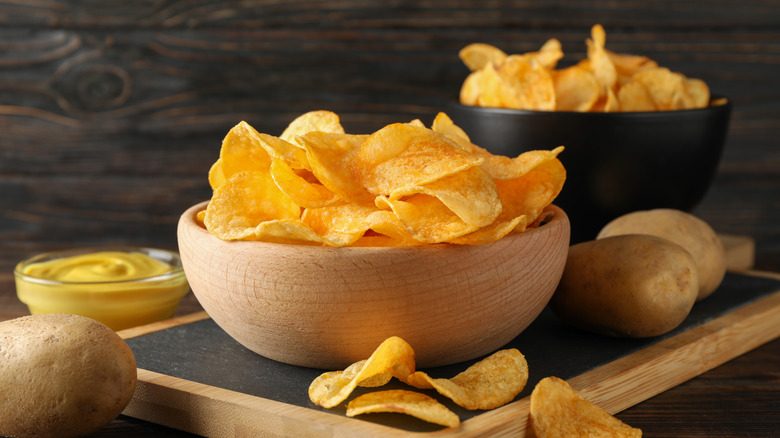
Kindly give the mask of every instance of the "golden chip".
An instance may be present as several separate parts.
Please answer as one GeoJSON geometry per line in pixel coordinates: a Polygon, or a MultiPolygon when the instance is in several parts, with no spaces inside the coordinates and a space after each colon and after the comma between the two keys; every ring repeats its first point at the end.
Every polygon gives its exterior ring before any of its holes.
{"type": "Polygon", "coordinates": [[[379,195],[375,201],[378,208],[383,209],[391,209],[408,233],[417,241],[430,244],[447,242],[461,236],[477,230],[479,226],[467,223],[456,214],[436,197],[423,194],[416,194],[400,199],[390,199],[379,195]]]}
{"type": "Polygon", "coordinates": [[[534,59],[520,55],[509,55],[498,70],[498,75],[503,86],[501,98],[504,107],[516,109],[537,110],[555,110],[555,86],[550,72],[534,59]]]}
{"type": "Polygon", "coordinates": [[[642,431],[627,425],[586,399],[563,380],[556,377],[548,377],[541,380],[535,387],[530,397],[530,423],[536,438],[581,437],[591,437],[638,438],[642,436],[642,431]]]}
{"type": "Polygon", "coordinates": [[[296,204],[286,195],[278,189],[270,175],[267,171],[245,171],[234,175],[214,191],[212,198],[207,207],[204,219],[204,224],[211,233],[223,240],[236,240],[240,239],[257,240],[254,229],[266,221],[281,219],[297,220],[300,216],[300,207],[296,204]]]}
{"type": "Polygon", "coordinates": [[[480,167],[473,167],[457,173],[450,175],[427,184],[401,187],[389,193],[389,200],[395,200],[415,194],[424,194],[432,196],[438,199],[448,208],[466,223],[479,227],[491,224],[501,211],[501,202],[497,192],[495,184],[489,175],[480,167]]]}
{"type": "Polygon", "coordinates": [[[367,136],[319,132],[311,132],[297,138],[304,145],[312,172],[322,184],[344,201],[360,204],[366,204],[373,202],[373,197],[356,179],[349,170],[353,165],[354,151],[366,140],[367,136]]]}
{"type": "Polygon", "coordinates": [[[311,401],[320,406],[327,408],[332,408],[343,402],[362,381],[368,380],[371,386],[377,386],[376,380],[385,381],[388,374],[404,381],[415,371],[415,356],[411,346],[399,337],[390,337],[380,344],[370,357],[361,364],[357,363],[343,371],[326,372],[317,377],[311,384],[308,391],[311,401]]]}
{"type": "Polygon", "coordinates": [[[223,140],[219,160],[221,163],[222,178],[216,177],[215,181],[226,181],[236,174],[245,171],[266,171],[270,168],[271,158],[261,144],[259,133],[247,123],[243,121],[231,129],[223,140]]]}
{"type": "Polygon", "coordinates": [[[570,67],[556,71],[553,76],[554,80],[557,110],[564,111],[572,111],[585,112],[590,110],[599,98],[600,92],[599,84],[592,73],[579,65],[575,65],[570,67]]]}
{"type": "Polygon", "coordinates": [[[682,74],[670,71],[668,68],[660,67],[639,72],[634,75],[633,79],[643,85],[651,97],[657,109],[662,110],[667,110],[686,109],[695,107],[693,99],[689,93],[687,87],[686,79],[682,74]]]}
{"type": "Polygon", "coordinates": [[[623,111],[652,111],[656,110],[656,107],[652,97],[642,83],[632,80],[621,87],[618,93],[618,100],[623,111]]]}
{"type": "Polygon", "coordinates": [[[423,185],[480,164],[482,159],[474,156],[463,150],[445,136],[426,128],[406,123],[395,123],[387,126],[370,135],[356,150],[351,167],[353,174],[368,191],[376,195],[387,195],[399,188],[423,185]]]}
{"type": "Polygon", "coordinates": [[[503,51],[492,45],[484,43],[472,43],[460,50],[459,55],[460,58],[471,71],[477,71],[489,64],[499,64],[503,62],[507,55],[503,51]]]}
{"type": "Polygon", "coordinates": [[[367,413],[387,412],[407,414],[428,422],[448,427],[457,427],[460,423],[459,417],[438,401],[424,394],[405,390],[388,390],[370,393],[357,397],[348,403],[346,414],[349,417],[367,413]]]}
{"type": "Polygon", "coordinates": [[[284,160],[274,159],[271,164],[270,169],[270,173],[274,181],[278,188],[297,204],[305,208],[314,208],[327,206],[339,202],[339,198],[329,189],[318,182],[312,182],[294,171],[284,160]]]}
{"type": "Polygon", "coordinates": [[[319,110],[307,112],[294,119],[283,132],[279,138],[302,147],[304,146],[298,142],[297,137],[304,135],[310,132],[321,132],[343,134],[344,130],[341,124],[338,115],[330,111],[319,110]]]}
{"type": "Polygon", "coordinates": [[[510,402],[520,393],[527,383],[528,375],[528,365],[523,355],[516,349],[508,349],[498,351],[471,366],[464,371],[452,378],[433,378],[421,371],[417,371],[408,378],[408,383],[421,389],[434,388],[441,394],[451,399],[460,406],[470,410],[487,409],[492,409],[510,402]]]}
{"type": "Polygon", "coordinates": [[[510,221],[519,217],[525,217],[517,225],[514,231],[521,232],[534,221],[561,191],[566,178],[566,171],[559,159],[553,158],[538,165],[529,172],[518,178],[503,180],[495,180],[498,193],[502,201],[503,209],[497,220],[501,222],[510,221]]]}

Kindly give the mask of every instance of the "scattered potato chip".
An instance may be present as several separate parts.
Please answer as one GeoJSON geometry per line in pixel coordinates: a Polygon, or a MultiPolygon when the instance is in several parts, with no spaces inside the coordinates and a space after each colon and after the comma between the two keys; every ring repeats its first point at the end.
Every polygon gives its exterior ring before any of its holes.
{"type": "Polygon", "coordinates": [[[361,382],[368,380],[371,387],[377,386],[377,379],[381,382],[387,380],[387,374],[403,381],[415,371],[415,356],[411,346],[399,337],[390,337],[380,344],[370,357],[362,363],[358,362],[343,371],[336,371],[323,373],[310,384],[309,395],[311,401],[320,406],[327,408],[332,408],[344,401],[361,382]]]}
{"type": "Polygon", "coordinates": [[[460,90],[460,102],[465,105],[528,110],[598,112],[678,110],[711,106],[709,89],[704,81],[684,76],[659,66],[657,62],[645,56],[612,52],[606,48],[606,32],[600,24],[592,25],[590,38],[586,39],[587,57],[570,67],[556,69],[558,62],[563,56],[560,41],[549,39],[538,51],[521,54],[508,54],[495,47],[480,43],[471,44],[462,49],[459,55],[470,71],[460,90]],[[637,80],[644,86],[644,90],[635,85],[637,80]]]}
{"type": "Polygon", "coordinates": [[[642,436],[641,430],[627,425],[586,399],[563,380],[556,377],[548,377],[541,380],[535,387],[530,397],[530,424],[536,438],[581,437],[613,437],[617,438],[626,437],[637,438],[642,436]]]}
{"type": "MultiPolygon", "coordinates": [[[[552,202],[565,178],[565,172],[535,172],[533,178],[525,175],[561,153],[563,146],[550,151],[530,151],[513,158],[494,155],[471,142],[467,134],[444,113],[437,114],[429,130],[420,120],[389,125],[369,135],[344,134],[336,114],[325,111],[315,111],[296,118],[280,137],[259,133],[245,122],[238,123],[226,136],[218,159],[210,168],[208,178],[213,190],[212,199],[205,211],[198,214],[199,220],[215,237],[226,240],[256,240],[268,242],[337,246],[412,246],[441,243],[477,245],[492,242],[510,233],[523,231],[552,202]]],[[[551,44],[536,54],[553,62],[557,45],[551,44]]]]}
{"type": "Polygon", "coordinates": [[[349,417],[367,413],[386,412],[401,413],[413,416],[422,420],[447,427],[457,427],[460,423],[459,416],[433,398],[421,393],[405,390],[387,390],[369,393],[357,397],[348,403],[346,414],[349,417]]]}
{"type": "Polygon", "coordinates": [[[451,399],[460,406],[470,410],[491,409],[501,406],[512,401],[524,388],[528,378],[528,365],[523,355],[516,349],[508,349],[498,351],[471,366],[461,373],[450,379],[440,378],[435,379],[420,370],[408,377],[408,383],[421,389],[434,388],[441,394],[451,399]]]}

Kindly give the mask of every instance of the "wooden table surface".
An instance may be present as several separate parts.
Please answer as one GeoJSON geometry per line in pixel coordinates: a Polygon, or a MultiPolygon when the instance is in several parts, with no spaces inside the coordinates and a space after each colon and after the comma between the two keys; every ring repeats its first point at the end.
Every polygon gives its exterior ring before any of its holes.
{"type": "MultiPolygon", "coordinates": [[[[175,226],[181,211],[211,196],[206,174],[218,155],[220,141],[231,126],[244,119],[261,132],[279,134],[292,118],[308,110],[327,109],[337,112],[350,133],[372,132],[386,124],[420,118],[427,122],[455,95],[467,73],[456,52],[470,42],[489,42],[513,54],[537,50],[549,37],[561,40],[568,64],[584,57],[590,27],[599,22],[607,31],[607,47],[617,52],[643,54],[676,71],[705,80],[715,93],[728,96],[734,105],[726,147],[710,191],[693,211],[720,232],[755,238],[755,269],[780,273],[780,52],[780,1],[750,0],[737,2],[628,0],[620,2],[554,0],[542,2],[504,1],[280,1],[161,0],[137,2],[72,0],[0,1],[0,321],[28,313],[15,296],[12,271],[18,261],[38,253],[62,248],[103,244],[131,244],[176,249],[175,226]]],[[[780,340],[775,340],[619,414],[619,418],[645,431],[645,436],[776,436],[780,427],[780,340]]],[[[94,436],[183,436],[187,434],[121,416],[94,436]]],[[[181,305],[180,314],[201,310],[191,294],[181,305]]]]}

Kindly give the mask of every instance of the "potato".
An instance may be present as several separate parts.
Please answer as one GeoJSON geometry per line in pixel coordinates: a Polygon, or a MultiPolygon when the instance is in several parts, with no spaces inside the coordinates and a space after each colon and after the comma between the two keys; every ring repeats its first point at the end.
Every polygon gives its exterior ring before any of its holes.
{"type": "Polygon", "coordinates": [[[695,263],[690,253],[677,244],[666,239],[649,235],[622,235],[571,245],[562,278],[551,300],[551,307],[559,318],[576,327],[598,333],[620,337],[648,337],[660,335],[674,329],[686,318],[695,302],[699,286],[695,263]]]}
{"type": "Polygon", "coordinates": [[[72,437],[84,435],[100,429],[121,413],[129,402],[135,388],[137,378],[135,358],[127,344],[110,328],[92,319],[71,314],[38,314],[0,322],[0,436],[23,437],[72,437]]]}
{"type": "Polygon", "coordinates": [[[626,234],[649,234],[665,238],[679,244],[691,253],[696,263],[699,279],[699,288],[697,302],[709,296],[719,287],[725,276],[727,264],[725,248],[713,229],[704,221],[689,213],[680,210],[670,209],[654,209],[650,210],[633,212],[617,218],[609,223],[599,232],[597,239],[612,236],[626,234]]]}

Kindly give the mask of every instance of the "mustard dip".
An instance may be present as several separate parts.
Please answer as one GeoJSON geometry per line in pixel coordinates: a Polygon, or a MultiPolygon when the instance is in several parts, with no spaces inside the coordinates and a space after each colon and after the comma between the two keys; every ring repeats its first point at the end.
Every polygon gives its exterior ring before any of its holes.
{"type": "Polygon", "coordinates": [[[162,250],[146,248],[116,248],[103,250],[81,249],[44,254],[19,263],[14,271],[18,298],[27,305],[32,314],[49,313],[69,313],[90,317],[103,323],[116,331],[173,317],[182,297],[190,291],[177,253],[162,250]]]}

